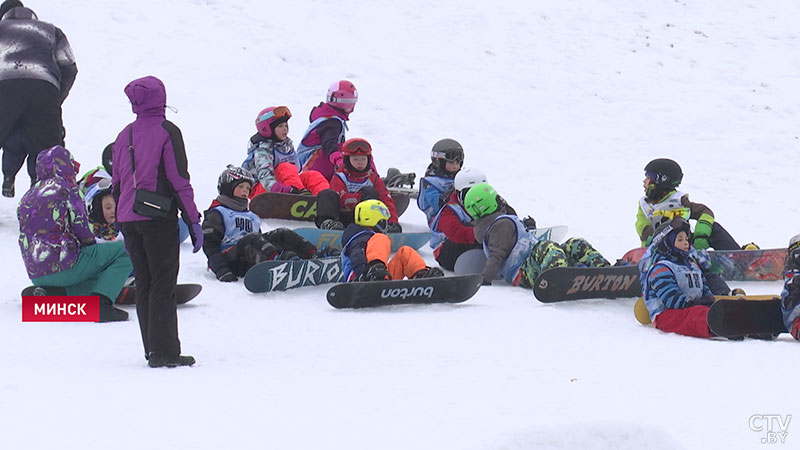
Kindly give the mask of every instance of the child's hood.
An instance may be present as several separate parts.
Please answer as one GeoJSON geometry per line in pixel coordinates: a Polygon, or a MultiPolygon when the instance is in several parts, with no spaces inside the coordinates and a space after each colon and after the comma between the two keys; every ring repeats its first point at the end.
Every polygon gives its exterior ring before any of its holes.
{"type": "Polygon", "coordinates": [[[74,181],[77,174],[79,165],[73,158],[70,152],[62,146],[55,146],[39,153],[36,164],[36,169],[37,179],[42,180],[53,178],[59,178],[74,181]]]}

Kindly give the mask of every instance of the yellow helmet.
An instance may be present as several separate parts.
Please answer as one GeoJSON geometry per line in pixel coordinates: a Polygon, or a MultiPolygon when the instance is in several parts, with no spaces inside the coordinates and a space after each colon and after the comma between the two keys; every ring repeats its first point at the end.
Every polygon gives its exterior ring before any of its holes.
{"type": "Polygon", "coordinates": [[[376,227],[381,230],[386,228],[387,222],[390,217],[390,212],[384,203],[378,200],[366,200],[361,202],[355,207],[354,214],[356,224],[367,227],[376,227]]]}

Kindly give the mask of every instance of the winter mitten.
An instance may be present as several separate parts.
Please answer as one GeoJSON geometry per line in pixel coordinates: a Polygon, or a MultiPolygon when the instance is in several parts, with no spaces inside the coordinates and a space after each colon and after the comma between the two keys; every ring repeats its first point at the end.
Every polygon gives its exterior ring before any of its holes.
{"type": "Polygon", "coordinates": [[[329,161],[334,165],[335,171],[340,171],[343,166],[343,159],[342,155],[340,151],[338,151],[331,153],[329,157],[329,161]]]}
{"type": "Polygon", "coordinates": [[[708,240],[711,234],[714,221],[714,218],[708,214],[703,213],[699,218],[695,227],[693,244],[695,248],[701,250],[710,248],[708,240]]]}
{"type": "Polygon", "coordinates": [[[200,223],[193,223],[190,227],[190,235],[193,246],[193,253],[196,253],[202,249],[203,241],[203,231],[200,223]]]}
{"type": "Polygon", "coordinates": [[[371,281],[390,280],[391,278],[385,263],[379,260],[375,260],[370,262],[366,271],[362,277],[362,281],[371,281]]]}
{"type": "Polygon", "coordinates": [[[522,222],[526,230],[531,230],[536,229],[536,220],[529,215],[523,219],[522,222]]]}

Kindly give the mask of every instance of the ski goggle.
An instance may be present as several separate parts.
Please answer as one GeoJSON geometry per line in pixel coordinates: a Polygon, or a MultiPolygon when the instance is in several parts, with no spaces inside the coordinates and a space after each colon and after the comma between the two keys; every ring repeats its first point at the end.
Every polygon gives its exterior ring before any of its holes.
{"type": "Polygon", "coordinates": [[[284,117],[288,119],[291,118],[291,113],[288,107],[284,106],[280,106],[273,109],[273,110],[263,114],[258,118],[258,122],[262,122],[274,118],[282,118],[284,117]]]}
{"type": "Polygon", "coordinates": [[[448,162],[456,162],[462,164],[464,159],[463,152],[459,150],[454,149],[452,150],[447,150],[443,152],[432,152],[432,155],[434,158],[443,159],[448,162]]]}
{"type": "Polygon", "coordinates": [[[369,143],[364,140],[359,139],[357,140],[352,140],[343,144],[343,150],[349,153],[354,154],[360,154],[367,155],[371,154],[372,149],[369,143]]]}

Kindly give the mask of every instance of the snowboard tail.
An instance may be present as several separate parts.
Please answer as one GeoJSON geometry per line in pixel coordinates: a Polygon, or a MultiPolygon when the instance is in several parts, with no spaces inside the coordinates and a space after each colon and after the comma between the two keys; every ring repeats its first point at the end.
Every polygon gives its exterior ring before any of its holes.
{"type": "Polygon", "coordinates": [[[709,327],[715,335],[730,338],[740,338],[750,336],[776,335],[787,331],[783,322],[780,299],[776,296],[773,300],[757,301],[743,299],[723,300],[716,300],[709,309],[707,319],[709,327]]]}
{"type": "Polygon", "coordinates": [[[458,303],[463,302],[474,296],[481,286],[482,277],[478,275],[465,275],[467,276],[444,277],[402,280],[341,283],[330,288],[327,293],[327,298],[330,305],[337,309],[375,307],[391,305],[447,303],[458,303]]]}
{"type": "Polygon", "coordinates": [[[246,289],[254,293],[278,291],[308,286],[339,282],[342,277],[341,261],[338,257],[316,259],[283,261],[268,261],[257,264],[250,268],[245,275],[244,282],[246,289]]]}

